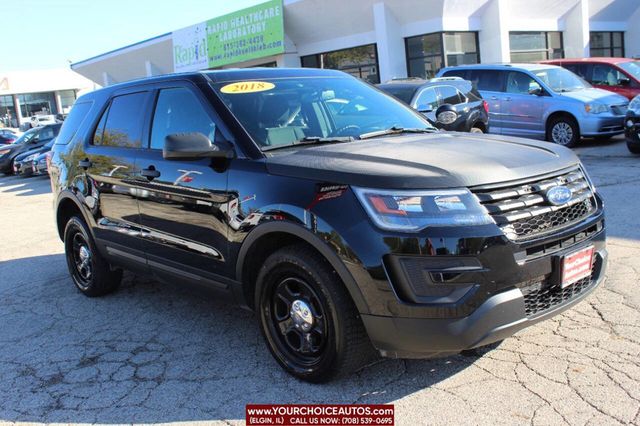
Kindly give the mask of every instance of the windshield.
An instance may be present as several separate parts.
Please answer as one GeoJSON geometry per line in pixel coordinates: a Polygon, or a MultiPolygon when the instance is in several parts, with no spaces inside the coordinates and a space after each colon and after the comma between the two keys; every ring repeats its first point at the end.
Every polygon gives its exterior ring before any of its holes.
{"type": "Polygon", "coordinates": [[[26,132],[17,139],[14,143],[16,144],[20,144],[28,142],[37,134],[38,130],[39,129],[30,129],[30,130],[26,132]]]}
{"type": "Polygon", "coordinates": [[[230,110],[263,150],[294,145],[299,142],[316,138],[323,140],[357,138],[363,134],[393,128],[437,130],[413,110],[370,86],[354,78],[348,77],[299,77],[295,78],[265,79],[258,81],[246,81],[215,83],[213,87],[230,110]]]}
{"type": "Polygon", "coordinates": [[[590,84],[575,74],[563,68],[547,68],[533,71],[534,74],[555,92],[566,92],[579,90],[592,87],[590,84]]]}
{"type": "Polygon", "coordinates": [[[632,75],[635,79],[640,80],[640,61],[629,61],[631,62],[626,62],[618,63],[617,65],[628,73],[632,75]]]}

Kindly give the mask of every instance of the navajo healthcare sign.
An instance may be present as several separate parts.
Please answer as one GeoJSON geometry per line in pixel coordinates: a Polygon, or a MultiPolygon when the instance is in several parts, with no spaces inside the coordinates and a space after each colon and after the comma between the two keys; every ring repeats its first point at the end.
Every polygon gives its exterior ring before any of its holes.
{"type": "Polygon", "coordinates": [[[172,32],[174,72],[184,72],[219,67],[223,65],[284,53],[283,0],[273,0],[172,32]]]}

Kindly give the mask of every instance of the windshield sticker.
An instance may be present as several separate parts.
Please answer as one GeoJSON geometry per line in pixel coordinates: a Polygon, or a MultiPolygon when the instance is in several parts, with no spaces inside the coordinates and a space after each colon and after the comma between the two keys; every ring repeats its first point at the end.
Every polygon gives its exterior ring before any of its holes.
{"type": "Polygon", "coordinates": [[[275,86],[273,83],[260,81],[242,81],[225,85],[219,90],[223,93],[228,94],[232,94],[251,93],[272,90],[275,86]]]}

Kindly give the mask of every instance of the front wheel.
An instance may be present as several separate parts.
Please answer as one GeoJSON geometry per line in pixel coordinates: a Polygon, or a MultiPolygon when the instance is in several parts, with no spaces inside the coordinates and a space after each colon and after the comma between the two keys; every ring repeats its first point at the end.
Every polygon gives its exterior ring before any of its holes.
{"type": "Polygon", "coordinates": [[[630,152],[634,154],[640,154],[640,144],[634,144],[627,142],[627,147],[630,152]]]}
{"type": "Polygon", "coordinates": [[[580,137],[578,126],[574,119],[566,116],[560,116],[552,119],[548,125],[547,134],[547,140],[554,143],[567,147],[572,147],[579,141],[580,137]]]}
{"type": "Polygon", "coordinates": [[[93,297],[105,295],[117,289],[121,281],[122,275],[122,270],[112,271],[110,266],[97,250],[94,242],[84,221],[79,217],[73,215],[66,224],[64,235],[65,256],[70,274],[76,287],[86,296],[93,297]]]}
{"type": "Polygon", "coordinates": [[[289,246],[274,253],[264,263],[258,276],[256,290],[256,304],[260,328],[269,349],[276,360],[287,372],[303,380],[314,382],[324,382],[336,377],[346,375],[360,368],[373,358],[373,350],[357,310],[342,282],[329,265],[307,246],[289,246]]]}
{"type": "Polygon", "coordinates": [[[470,133],[483,134],[484,132],[481,128],[477,127],[472,127],[469,131],[470,133]]]}

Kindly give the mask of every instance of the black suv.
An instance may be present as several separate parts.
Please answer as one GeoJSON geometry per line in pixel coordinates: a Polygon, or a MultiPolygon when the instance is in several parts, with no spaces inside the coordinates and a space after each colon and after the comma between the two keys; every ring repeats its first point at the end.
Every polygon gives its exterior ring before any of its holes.
{"type": "Polygon", "coordinates": [[[41,148],[57,136],[61,128],[62,124],[52,124],[31,129],[25,133],[12,144],[4,146],[0,146],[0,172],[11,175],[14,171],[14,161],[16,157],[25,152],[41,148]]]}
{"type": "Polygon", "coordinates": [[[428,80],[418,78],[396,79],[384,84],[377,85],[380,89],[392,95],[423,114],[437,127],[449,131],[456,131],[478,133],[487,133],[489,129],[488,104],[470,81],[457,77],[441,77],[428,80]]]}
{"type": "Polygon", "coordinates": [[[69,271],[77,288],[87,296],[100,296],[117,288],[123,269],[152,274],[162,281],[207,286],[219,296],[254,310],[269,350],[284,369],[303,380],[320,381],[353,371],[371,360],[373,347],[384,357],[425,357],[446,355],[498,341],[517,331],[569,308],[590,293],[603,280],[606,258],[603,205],[576,156],[568,149],[528,140],[494,136],[437,132],[418,112],[343,72],[315,69],[241,69],[163,76],[111,86],[79,97],[54,144],[50,168],[58,230],[64,244],[69,271]]]}

